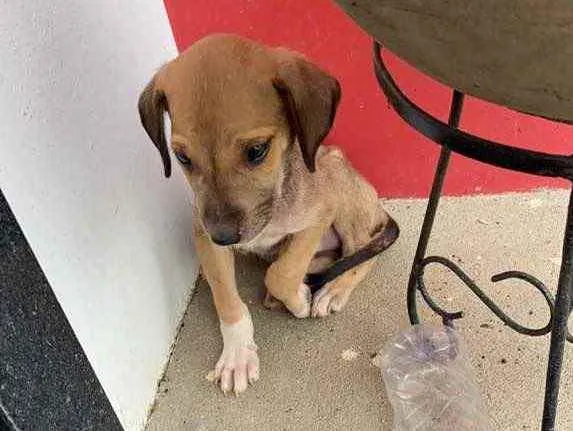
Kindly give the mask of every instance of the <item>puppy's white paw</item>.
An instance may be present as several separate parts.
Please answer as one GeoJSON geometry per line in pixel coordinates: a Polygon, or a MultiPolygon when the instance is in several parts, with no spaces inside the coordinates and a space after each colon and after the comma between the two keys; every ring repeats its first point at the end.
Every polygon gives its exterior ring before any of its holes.
{"type": "Polygon", "coordinates": [[[224,350],[215,368],[214,377],[220,384],[222,391],[226,394],[231,391],[237,395],[245,391],[249,385],[257,381],[259,377],[259,361],[256,349],[256,345],[253,345],[224,350]]]}
{"type": "Polygon", "coordinates": [[[311,303],[312,295],[309,286],[304,283],[301,283],[298,289],[297,293],[296,302],[285,304],[289,310],[295,317],[300,318],[304,318],[309,317],[311,310],[311,303]]]}
{"type": "Polygon", "coordinates": [[[349,298],[349,292],[344,290],[334,291],[327,285],[314,294],[311,315],[316,318],[319,317],[326,317],[331,313],[340,311],[346,304],[349,298]]]}
{"type": "Polygon", "coordinates": [[[229,324],[221,323],[221,330],[224,345],[222,353],[218,361],[212,374],[214,379],[219,382],[222,390],[225,394],[232,391],[237,395],[245,391],[250,383],[252,384],[259,379],[259,359],[257,353],[257,348],[253,338],[253,325],[249,314],[245,307],[245,314],[241,320],[234,324],[229,324]]]}

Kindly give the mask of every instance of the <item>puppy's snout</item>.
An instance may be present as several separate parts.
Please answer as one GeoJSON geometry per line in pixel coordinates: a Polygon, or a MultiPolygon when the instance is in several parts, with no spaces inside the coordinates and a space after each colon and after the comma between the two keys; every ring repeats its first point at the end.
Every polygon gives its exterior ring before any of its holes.
{"type": "Polygon", "coordinates": [[[239,231],[231,227],[222,225],[224,226],[218,226],[211,230],[210,233],[211,238],[214,243],[221,246],[226,246],[236,244],[240,241],[240,236],[239,231]]]}
{"type": "Polygon", "coordinates": [[[204,217],[204,225],[212,240],[216,245],[225,246],[236,244],[241,241],[240,226],[241,214],[238,210],[231,208],[225,208],[221,210],[208,208],[205,212],[204,217]]]}

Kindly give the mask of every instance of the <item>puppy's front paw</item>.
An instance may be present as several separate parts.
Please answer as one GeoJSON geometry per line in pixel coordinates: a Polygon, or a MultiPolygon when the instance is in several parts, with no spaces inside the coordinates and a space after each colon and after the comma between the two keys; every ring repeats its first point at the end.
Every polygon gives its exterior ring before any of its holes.
{"type": "Polygon", "coordinates": [[[280,309],[276,302],[278,302],[287,309],[294,316],[298,318],[305,318],[310,316],[312,294],[309,287],[305,283],[301,283],[295,292],[280,302],[269,293],[267,293],[267,296],[264,301],[265,306],[270,309],[280,309]]]}
{"type": "Polygon", "coordinates": [[[299,283],[295,277],[284,277],[279,267],[271,266],[267,271],[265,281],[268,291],[267,297],[264,304],[270,304],[269,298],[275,298],[284,304],[291,314],[298,318],[307,318],[310,314],[312,295],[309,286],[304,283],[299,283]]]}
{"type": "Polygon", "coordinates": [[[285,302],[285,304],[289,310],[295,317],[300,318],[304,318],[309,317],[311,309],[311,303],[312,295],[309,286],[304,283],[301,283],[295,295],[294,295],[285,302]]]}
{"type": "Polygon", "coordinates": [[[259,359],[257,353],[257,347],[253,338],[253,327],[250,316],[247,311],[241,320],[233,324],[229,324],[221,323],[221,331],[223,338],[223,351],[215,367],[215,370],[211,373],[214,380],[218,381],[222,390],[225,394],[232,391],[237,395],[246,390],[249,384],[253,384],[259,377],[259,359]]]}
{"type": "Polygon", "coordinates": [[[249,385],[257,381],[259,377],[259,362],[256,344],[244,346],[238,346],[233,348],[225,349],[216,365],[214,372],[214,379],[220,383],[221,390],[226,394],[231,391],[237,395],[245,391],[249,385]]]}

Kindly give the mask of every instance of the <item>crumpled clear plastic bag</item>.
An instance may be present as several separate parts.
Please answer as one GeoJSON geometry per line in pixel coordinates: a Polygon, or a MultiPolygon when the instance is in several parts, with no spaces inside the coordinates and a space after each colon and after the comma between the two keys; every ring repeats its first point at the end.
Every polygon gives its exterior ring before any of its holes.
{"type": "Polygon", "coordinates": [[[485,411],[480,392],[475,380],[462,338],[458,332],[446,326],[415,325],[403,331],[388,342],[382,351],[374,358],[373,363],[381,369],[388,397],[391,403],[394,414],[394,431],[494,431],[491,421],[485,411]]]}

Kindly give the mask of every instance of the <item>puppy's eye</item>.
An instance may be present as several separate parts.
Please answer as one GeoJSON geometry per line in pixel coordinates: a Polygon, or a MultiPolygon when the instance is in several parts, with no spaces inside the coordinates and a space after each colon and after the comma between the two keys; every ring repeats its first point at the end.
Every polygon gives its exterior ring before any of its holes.
{"type": "Polygon", "coordinates": [[[191,161],[185,154],[178,152],[176,152],[175,155],[179,162],[183,165],[187,166],[191,166],[191,161]]]}
{"type": "Polygon", "coordinates": [[[246,155],[248,163],[254,166],[258,165],[262,163],[269,152],[271,140],[269,140],[256,144],[250,147],[246,151],[246,155]]]}

